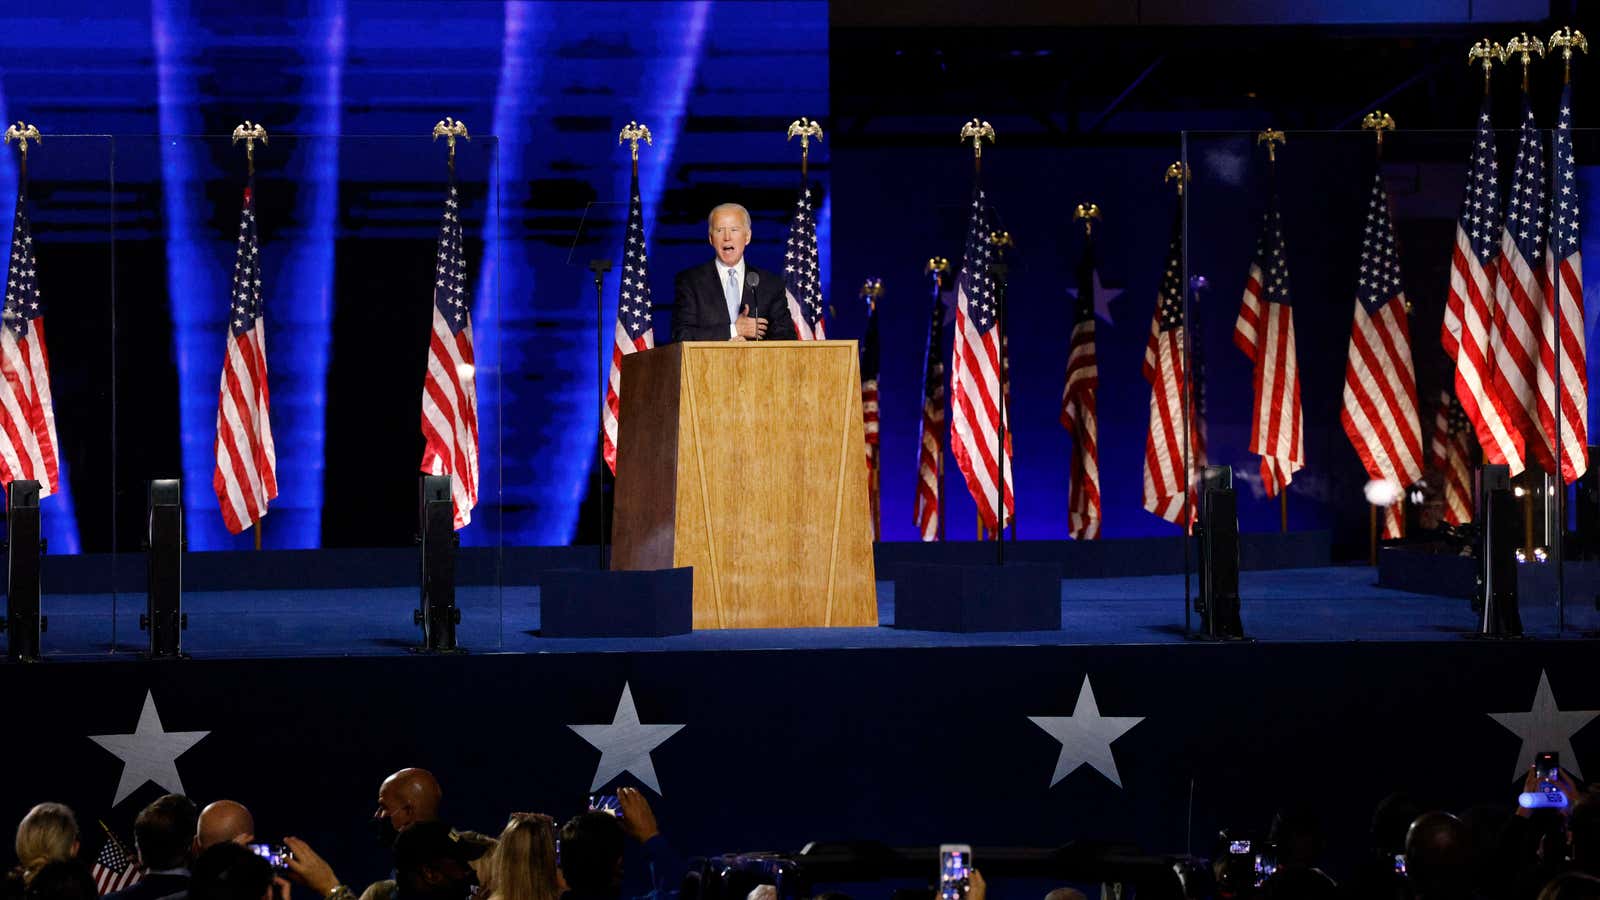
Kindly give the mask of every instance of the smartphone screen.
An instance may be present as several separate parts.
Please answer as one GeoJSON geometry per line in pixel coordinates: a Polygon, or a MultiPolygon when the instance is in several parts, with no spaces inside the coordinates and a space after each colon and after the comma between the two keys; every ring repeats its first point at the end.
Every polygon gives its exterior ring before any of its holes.
{"type": "Polygon", "coordinates": [[[589,811],[603,812],[620,819],[622,815],[618,798],[616,794],[596,794],[590,796],[589,805],[589,811]]]}
{"type": "Polygon", "coordinates": [[[275,870],[287,870],[292,854],[286,845],[280,844],[252,843],[247,845],[252,852],[266,860],[275,870]]]}
{"type": "Polygon", "coordinates": [[[967,845],[942,845],[940,852],[940,875],[939,894],[940,900],[964,900],[970,882],[971,864],[971,848],[967,845]]]}
{"type": "Polygon", "coordinates": [[[1230,841],[1229,848],[1229,853],[1233,855],[1249,855],[1252,851],[1252,843],[1248,840],[1236,840],[1230,841]]]}
{"type": "Polygon", "coordinates": [[[1542,780],[1553,781],[1557,780],[1559,769],[1559,754],[1552,752],[1539,753],[1536,759],[1536,767],[1537,777],[1542,780]]]}

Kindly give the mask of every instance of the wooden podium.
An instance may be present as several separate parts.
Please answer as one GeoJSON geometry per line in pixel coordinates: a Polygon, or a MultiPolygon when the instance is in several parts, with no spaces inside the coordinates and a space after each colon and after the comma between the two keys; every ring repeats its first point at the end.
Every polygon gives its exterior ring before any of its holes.
{"type": "Polygon", "coordinates": [[[786,627],[875,626],[877,617],[857,345],[855,341],[681,342],[623,357],[612,566],[616,571],[694,566],[693,624],[696,629],[786,627]]]}

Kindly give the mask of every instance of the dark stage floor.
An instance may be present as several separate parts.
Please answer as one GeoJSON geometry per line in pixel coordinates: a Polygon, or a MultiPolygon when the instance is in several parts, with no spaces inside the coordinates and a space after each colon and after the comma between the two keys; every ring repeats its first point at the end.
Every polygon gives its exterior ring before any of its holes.
{"type": "MultiPolygon", "coordinates": [[[[894,582],[879,581],[880,628],[709,631],[669,638],[555,639],[539,637],[539,588],[466,586],[457,591],[463,619],[458,633],[461,646],[477,652],[548,653],[928,647],[1164,644],[1184,641],[1182,575],[1064,580],[1061,631],[958,634],[893,629],[894,582]]],[[[202,658],[376,655],[403,653],[420,638],[410,619],[418,597],[414,587],[367,589],[196,591],[184,595],[190,626],[184,637],[185,651],[202,658]]],[[[1324,567],[1245,572],[1241,578],[1246,630],[1259,641],[1290,642],[1452,640],[1473,632],[1477,621],[1465,601],[1378,587],[1374,570],[1366,567],[1324,567]]],[[[101,658],[136,654],[148,640],[137,626],[146,599],[139,593],[45,595],[44,611],[50,623],[42,642],[47,658],[101,658]]],[[[1523,596],[1524,627],[1530,637],[1556,637],[1556,614],[1551,597],[1523,596]]],[[[1566,636],[1600,629],[1600,615],[1591,604],[1568,603],[1566,636]]]]}

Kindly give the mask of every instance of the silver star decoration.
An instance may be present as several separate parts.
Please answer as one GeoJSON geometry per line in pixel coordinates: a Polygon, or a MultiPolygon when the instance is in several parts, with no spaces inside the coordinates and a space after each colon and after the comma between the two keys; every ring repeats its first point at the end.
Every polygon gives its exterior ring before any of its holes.
{"type": "Polygon", "coordinates": [[[1519,736],[1522,743],[1513,777],[1520,780],[1534,763],[1536,754],[1551,751],[1559,753],[1562,766],[1567,769],[1581,782],[1583,776],[1571,743],[1571,737],[1600,715],[1600,710],[1562,711],[1557,705],[1545,671],[1541,670],[1540,678],[1531,709],[1527,712],[1488,713],[1492,719],[1519,736]]]}
{"type": "MultiPolygon", "coordinates": [[[[1093,286],[1095,315],[1103,320],[1108,324],[1114,324],[1110,308],[1110,303],[1123,293],[1123,289],[1111,289],[1103,286],[1098,269],[1094,269],[1093,274],[1093,286]]],[[[1067,288],[1068,295],[1076,299],[1079,292],[1077,288],[1067,288]]]]}
{"type": "Polygon", "coordinates": [[[168,732],[164,730],[151,692],[148,691],[135,731],[130,734],[113,734],[88,736],[97,744],[123,761],[123,767],[113,804],[118,804],[147,782],[153,782],[170,792],[182,794],[184,790],[175,762],[177,758],[210,733],[206,731],[182,732],[168,732]]]}
{"type": "Polygon", "coordinates": [[[1074,771],[1086,764],[1093,767],[1118,787],[1123,787],[1111,750],[1111,744],[1142,721],[1144,717],[1113,717],[1100,715],[1089,677],[1086,673],[1072,716],[1068,717],[1028,716],[1030,720],[1063,744],[1050,786],[1054,787],[1074,771]]]}
{"type": "Polygon", "coordinates": [[[568,725],[572,729],[602,753],[590,790],[597,790],[611,780],[625,772],[631,773],[658,794],[662,793],[651,757],[651,751],[684,728],[684,724],[641,724],[629,684],[625,683],[612,723],[606,724],[568,725]]]}

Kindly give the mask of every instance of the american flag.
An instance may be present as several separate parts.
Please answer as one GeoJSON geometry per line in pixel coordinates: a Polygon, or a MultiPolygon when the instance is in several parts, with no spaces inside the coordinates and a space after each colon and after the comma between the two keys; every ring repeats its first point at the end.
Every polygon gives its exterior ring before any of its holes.
{"type": "Polygon", "coordinates": [[[1460,526],[1472,521],[1470,424],[1462,406],[1449,389],[1442,389],[1435,413],[1430,445],[1429,464],[1441,480],[1444,521],[1453,526],[1460,526]]]}
{"type": "Polygon", "coordinates": [[[452,177],[442,213],[436,256],[436,271],[427,368],[422,395],[421,428],[426,444],[420,468],[427,475],[452,475],[452,500],[455,529],[468,525],[479,494],[478,426],[471,305],[467,285],[458,189],[452,177]]]}
{"type": "Polygon", "coordinates": [[[1535,122],[1527,90],[1522,92],[1518,150],[1500,243],[1493,329],[1495,384],[1501,404],[1514,428],[1520,433],[1526,455],[1536,460],[1548,472],[1554,472],[1554,459],[1549,440],[1539,429],[1541,403],[1549,403],[1536,387],[1541,352],[1554,352],[1550,343],[1541,344],[1541,330],[1550,292],[1546,278],[1547,226],[1544,190],[1543,143],[1535,122]]]}
{"type": "Polygon", "coordinates": [[[19,190],[13,227],[4,312],[5,327],[0,331],[0,435],[0,488],[16,480],[37,480],[42,498],[60,489],[59,444],[56,434],[44,324],[30,224],[26,214],[26,190],[19,190]]]}
{"type": "Polygon", "coordinates": [[[266,514],[269,502],[277,496],[276,459],[271,427],[258,235],[252,184],[244,190],[230,300],[229,332],[220,379],[213,485],[228,532],[238,534],[255,524],[266,514]]]}
{"type": "Polygon", "coordinates": [[[933,297],[929,337],[926,350],[923,384],[923,403],[920,427],[918,477],[914,508],[915,525],[922,541],[933,541],[942,538],[941,516],[943,448],[942,442],[946,418],[945,369],[941,350],[945,305],[944,293],[947,270],[930,269],[933,297]]]}
{"type": "Polygon", "coordinates": [[[866,461],[869,473],[869,499],[872,518],[872,529],[875,540],[879,533],[880,487],[879,469],[880,445],[879,399],[879,373],[880,369],[879,332],[875,298],[868,296],[868,320],[865,334],[860,347],[860,367],[862,383],[862,405],[866,451],[866,461]]]}
{"type": "Polygon", "coordinates": [[[1069,488],[1069,533],[1074,539],[1087,540],[1100,537],[1102,511],[1098,463],[1098,435],[1097,406],[1098,368],[1096,352],[1096,321],[1094,308],[1097,264],[1092,231],[1087,238],[1077,273],[1078,286],[1060,414],[1061,424],[1072,434],[1073,446],[1069,488]]]}
{"type": "MultiPolygon", "coordinates": [[[[1403,489],[1421,479],[1423,458],[1408,319],[1392,220],[1381,173],[1376,173],[1368,210],[1343,393],[1341,422],[1370,478],[1388,480],[1403,489]]],[[[1403,535],[1402,511],[1398,503],[1385,508],[1382,536],[1395,539],[1403,535]]]]}
{"type": "Polygon", "coordinates": [[[1173,232],[1143,363],[1143,374],[1151,386],[1148,433],[1145,449],[1142,496],[1144,508],[1166,520],[1186,526],[1191,520],[1190,474],[1200,462],[1195,412],[1184,403],[1186,376],[1182,223],[1181,206],[1174,220],[1173,232]],[[1191,436],[1187,450],[1181,437],[1186,431],[1191,436]]]}
{"type": "Polygon", "coordinates": [[[1579,215],[1580,203],[1571,130],[1571,81],[1563,86],[1553,149],[1553,169],[1551,243],[1546,262],[1546,283],[1554,286],[1545,306],[1543,341],[1546,348],[1554,346],[1559,356],[1559,380],[1555,376],[1557,361],[1550,352],[1543,356],[1537,384],[1542,428],[1552,446],[1558,445],[1563,484],[1572,482],[1587,470],[1587,385],[1585,324],[1579,215]],[[1559,422],[1548,406],[1557,393],[1555,381],[1559,382],[1559,422]],[[1561,301],[1557,313],[1556,296],[1561,301]]]}
{"type": "Polygon", "coordinates": [[[823,312],[823,301],[819,273],[819,261],[815,215],[813,207],[813,193],[808,180],[803,180],[798,194],[785,253],[785,286],[790,315],[800,340],[826,340],[823,312]]]}
{"type": "Polygon", "coordinates": [[[655,347],[652,313],[652,304],[639,181],[636,171],[630,185],[630,205],[619,294],[617,322],[614,331],[614,345],[608,378],[606,400],[603,412],[603,451],[606,464],[615,475],[620,408],[621,370],[623,356],[655,347]]]}
{"type": "Polygon", "coordinates": [[[1253,401],[1250,451],[1261,455],[1260,471],[1264,488],[1270,498],[1291,483],[1294,473],[1305,465],[1296,343],[1281,220],[1274,191],[1263,218],[1255,254],[1251,262],[1234,334],[1234,342],[1253,363],[1253,401]]]}
{"type": "Polygon", "coordinates": [[[1456,232],[1445,320],[1440,339],[1446,351],[1456,362],[1455,392],[1482,445],[1487,463],[1507,465],[1514,476],[1524,469],[1522,436],[1509,420],[1496,389],[1496,347],[1503,339],[1493,328],[1500,236],[1502,229],[1497,168],[1489,99],[1486,95],[1478,121],[1469,177],[1456,232]]]}
{"type": "Polygon", "coordinates": [[[995,509],[996,485],[1000,478],[998,435],[1001,419],[1000,348],[997,330],[998,302],[995,278],[991,272],[995,252],[989,240],[992,218],[982,187],[975,184],[962,266],[958,281],[952,373],[953,392],[952,452],[976,505],[981,525],[991,533],[1002,531],[1014,512],[1010,432],[1007,428],[1003,465],[1005,478],[1001,512],[995,509]]]}
{"type": "Polygon", "coordinates": [[[125,889],[139,881],[144,873],[133,857],[111,831],[102,822],[102,828],[105,832],[105,840],[91,868],[91,875],[100,896],[125,889]]]}

